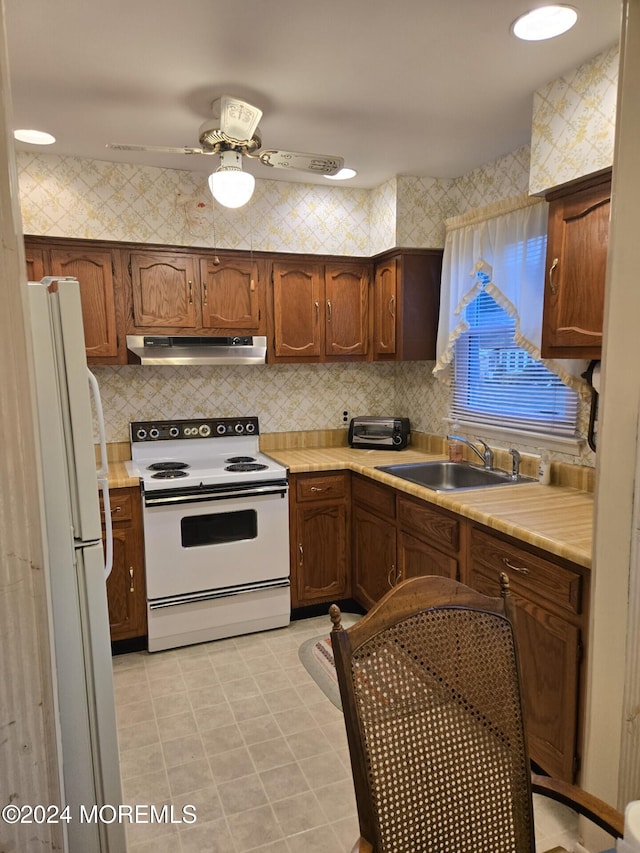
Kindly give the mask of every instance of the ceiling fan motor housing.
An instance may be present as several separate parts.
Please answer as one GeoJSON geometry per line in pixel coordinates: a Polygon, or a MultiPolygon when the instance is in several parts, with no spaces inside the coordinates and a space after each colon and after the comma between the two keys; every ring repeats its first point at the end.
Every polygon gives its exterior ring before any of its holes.
{"type": "Polygon", "coordinates": [[[199,132],[199,140],[200,144],[205,151],[213,153],[220,153],[224,151],[235,150],[245,154],[250,154],[260,149],[262,145],[262,140],[256,132],[250,140],[238,140],[224,134],[220,129],[218,125],[218,120],[209,120],[201,125],[199,132]]]}

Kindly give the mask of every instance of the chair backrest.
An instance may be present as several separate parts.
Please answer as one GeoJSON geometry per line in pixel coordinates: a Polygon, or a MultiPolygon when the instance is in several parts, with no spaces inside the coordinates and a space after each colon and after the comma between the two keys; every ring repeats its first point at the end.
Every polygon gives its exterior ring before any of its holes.
{"type": "Polygon", "coordinates": [[[503,598],[490,598],[450,579],[431,576],[408,579],[389,592],[366,616],[347,631],[340,626],[340,611],[334,604],[330,611],[334,626],[331,635],[349,745],[361,833],[377,853],[532,853],[535,849],[529,763],[521,707],[518,666],[507,578],[503,579],[503,598]]]}

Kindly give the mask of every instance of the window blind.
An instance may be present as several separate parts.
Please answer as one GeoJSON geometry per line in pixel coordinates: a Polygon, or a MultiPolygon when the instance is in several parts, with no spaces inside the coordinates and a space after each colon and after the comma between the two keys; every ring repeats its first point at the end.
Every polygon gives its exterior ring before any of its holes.
{"type": "Polygon", "coordinates": [[[465,309],[465,318],[470,328],[456,340],[452,389],[452,416],[455,421],[473,420],[500,427],[565,436],[575,436],[578,401],[577,394],[525,350],[516,345],[514,340],[515,322],[491,296],[483,290],[465,309]]]}

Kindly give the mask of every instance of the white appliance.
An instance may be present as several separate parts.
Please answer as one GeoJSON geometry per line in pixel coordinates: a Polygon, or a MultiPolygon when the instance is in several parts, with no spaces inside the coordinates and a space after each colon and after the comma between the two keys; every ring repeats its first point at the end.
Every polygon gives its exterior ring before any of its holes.
{"type": "Polygon", "coordinates": [[[103,550],[98,485],[103,491],[108,543],[111,538],[104,427],[97,383],[87,368],[78,280],[44,278],[42,282],[28,284],[40,443],[45,531],[45,553],[53,630],[54,676],[56,682],[64,803],[69,806],[71,819],[66,823],[68,853],[126,853],[123,824],[80,819],[80,807],[89,812],[93,806],[111,805],[117,808],[122,801],[106,589],[112,550],[108,544],[106,562],[103,550]],[[101,470],[96,470],[91,396],[100,431],[102,462],[101,470]]]}
{"type": "Polygon", "coordinates": [[[290,622],[288,507],[287,469],[259,451],[257,417],[178,420],[131,423],[132,473],[142,479],[149,652],[284,626],[290,622]]]}

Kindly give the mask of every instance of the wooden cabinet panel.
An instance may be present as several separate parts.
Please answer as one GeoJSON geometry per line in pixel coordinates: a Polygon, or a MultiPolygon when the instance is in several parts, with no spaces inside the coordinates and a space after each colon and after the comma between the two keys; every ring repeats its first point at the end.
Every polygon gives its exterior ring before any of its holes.
{"type": "Polygon", "coordinates": [[[248,332],[257,332],[261,326],[261,306],[258,268],[256,263],[249,260],[231,259],[222,257],[217,259],[200,259],[202,326],[224,330],[240,330],[248,332]]]}
{"type": "Polygon", "coordinates": [[[398,577],[403,580],[412,577],[427,575],[438,575],[456,579],[458,574],[458,562],[456,558],[442,553],[430,544],[403,531],[398,531],[398,577]]]}
{"type": "Polygon", "coordinates": [[[27,241],[25,244],[25,256],[27,275],[27,281],[40,281],[45,275],[45,267],[44,250],[30,246],[27,241]]]}
{"type": "Polygon", "coordinates": [[[199,324],[199,318],[196,306],[197,290],[196,268],[194,256],[164,253],[145,253],[131,253],[129,267],[131,276],[134,325],[143,329],[178,328],[196,328],[199,324]]]}
{"type": "Polygon", "coordinates": [[[349,267],[338,265],[326,265],[325,270],[325,305],[326,309],[325,354],[329,356],[343,356],[366,355],[368,351],[369,301],[369,275],[367,266],[349,267]]]}
{"type": "Polygon", "coordinates": [[[321,308],[323,286],[321,265],[315,264],[290,264],[274,263],[272,269],[274,325],[274,353],[276,357],[317,358],[322,354],[323,345],[321,315],[321,308]]]}
{"type": "Polygon", "coordinates": [[[140,498],[139,490],[135,488],[110,490],[110,496],[113,536],[113,567],[107,582],[107,595],[111,640],[115,641],[145,636],[147,631],[146,594],[143,537],[140,498]]]}
{"type": "Polygon", "coordinates": [[[116,307],[113,260],[111,251],[88,250],[79,248],[69,249],[54,248],[50,251],[49,268],[52,275],[76,277],[79,281],[87,358],[116,357],[118,354],[118,340],[116,324],[116,307]]]}
{"type": "Polygon", "coordinates": [[[516,630],[522,673],[522,684],[526,723],[531,757],[546,771],[568,781],[574,781],[578,766],[577,756],[582,646],[584,586],[581,569],[558,564],[482,530],[471,528],[468,581],[471,586],[488,595],[499,596],[499,573],[505,570],[510,578],[510,586],[516,607],[516,630]]]}
{"type": "Polygon", "coordinates": [[[353,522],[352,541],[354,572],[354,596],[364,607],[371,608],[398,580],[396,541],[396,527],[394,522],[383,520],[355,502],[352,509],[353,522]]]}
{"type": "Polygon", "coordinates": [[[431,540],[446,550],[458,551],[460,535],[460,521],[430,506],[422,501],[412,500],[402,496],[398,496],[397,504],[398,522],[401,528],[410,531],[424,539],[431,540]]]}
{"type": "Polygon", "coordinates": [[[498,572],[503,571],[507,573],[513,585],[525,594],[533,595],[550,605],[573,614],[581,614],[583,585],[581,574],[559,566],[541,557],[474,528],[471,534],[471,559],[474,565],[482,565],[496,577],[498,572]]]}
{"type": "Polygon", "coordinates": [[[355,475],[352,478],[352,494],[354,502],[360,503],[378,513],[390,519],[395,519],[395,490],[376,483],[368,478],[355,475]]]}
{"type": "Polygon", "coordinates": [[[544,357],[599,358],[601,351],[604,309],[604,296],[608,242],[611,189],[610,176],[601,177],[594,185],[581,185],[559,197],[550,196],[549,220],[546,265],[547,277],[545,288],[542,345],[541,351],[544,357]]]}
{"type": "Polygon", "coordinates": [[[350,476],[346,471],[333,474],[294,475],[291,479],[290,498],[290,555],[292,608],[326,601],[335,601],[349,597],[351,593],[350,500],[350,476]]]}
{"type": "Polygon", "coordinates": [[[408,250],[397,250],[376,262],[374,281],[373,360],[421,360],[434,359],[439,309],[442,259],[442,250],[408,250]]]}
{"type": "Polygon", "coordinates": [[[397,276],[398,262],[396,258],[392,258],[376,266],[374,282],[374,355],[396,355],[396,322],[397,300],[397,276]]]}

